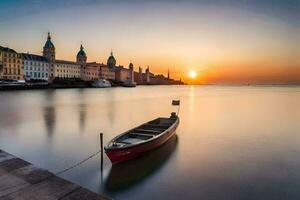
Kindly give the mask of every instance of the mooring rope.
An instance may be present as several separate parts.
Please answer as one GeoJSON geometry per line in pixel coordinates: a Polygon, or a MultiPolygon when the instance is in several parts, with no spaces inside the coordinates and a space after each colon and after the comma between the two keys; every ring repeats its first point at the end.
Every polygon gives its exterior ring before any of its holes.
{"type": "MultiPolygon", "coordinates": [[[[53,177],[54,176],[59,175],[76,167],[82,164],[95,156],[101,152],[101,150],[100,150],[86,158],[79,162],[65,169],[55,173],[52,173],[51,175],[36,182],[35,184],[46,180],[53,177]]],[[[24,185],[29,185],[27,186],[31,185],[31,184],[25,181],[26,182],[24,182],[17,184],[14,185],[3,189],[2,191],[5,192],[7,190],[9,190],[16,187],[20,187],[24,185]]]]}
{"type": "Polygon", "coordinates": [[[101,152],[101,150],[100,150],[95,153],[86,158],[79,162],[65,169],[58,172],[54,173],[54,175],[59,175],[72,169],[82,164],[95,156],[101,152]]]}

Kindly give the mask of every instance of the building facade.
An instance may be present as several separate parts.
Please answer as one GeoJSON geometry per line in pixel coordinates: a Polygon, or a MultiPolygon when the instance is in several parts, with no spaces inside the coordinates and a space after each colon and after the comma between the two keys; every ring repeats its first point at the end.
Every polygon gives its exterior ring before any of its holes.
{"type": "Polygon", "coordinates": [[[54,67],[54,78],[66,79],[73,78],[81,78],[81,65],[76,62],[60,60],[55,60],[55,63],[53,63],[54,67]]]}
{"type": "Polygon", "coordinates": [[[23,80],[24,80],[24,76],[22,60],[20,53],[19,55],[15,50],[5,47],[1,47],[0,45],[0,50],[2,57],[2,69],[1,76],[0,78],[4,79],[23,80]]]}
{"type": "Polygon", "coordinates": [[[0,49],[0,79],[2,77],[3,69],[3,54],[1,50],[1,46],[0,49]]]}
{"type": "Polygon", "coordinates": [[[89,81],[98,80],[100,75],[99,76],[100,72],[100,64],[96,63],[97,62],[93,62],[91,63],[87,63],[87,64],[83,66],[83,70],[82,79],[85,81],[89,81]]]}
{"type": "Polygon", "coordinates": [[[24,76],[26,80],[43,80],[48,81],[49,76],[49,72],[50,68],[49,69],[50,64],[47,59],[46,57],[32,54],[27,54],[23,53],[22,55],[24,71],[24,76]]]}
{"type": "Polygon", "coordinates": [[[81,65],[81,79],[85,81],[91,81],[98,80],[99,78],[99,73],[100,67],[98,66],[96,62],[91,63],[87,63],[87,56],[82,45],[83,44],[81,44],[79,52],[77,53],[76,62],[81,65]]]}
{"type": "Polygon", "coordinates": [[[47,58],[49,62],[54,62],[55,60],[55,47],[51,40],[51,36],[49,31],[48,34],[47,40],[43,48],[43,56],[47,58]]]}
{"type": "Polygon", "coordinates": [[[100,67],[100,78],[109,80],[114,81],[115,79],[115,73],[114,69],[112,69],[109,67],[103,64],[101,64],[100,67]]]}
{"type": "Polygon", "coordinates": [[[112,81],[116,80],[115,79],[115,71],[106,65],[101,63],[91,62],[92,63],[87,63],[86,66],[84,77],[85,80],[93,80],[104,79],[112,81]],[[96,73],[97,71],[97,75],[96,73]]]}
{"type": "Polygon", "coordinates": [[[109,57],[107,61],[107,66],[111,69],[115,68],[116,64],[116,60],[114,56],[113,57],[113,53],[111,50],[111,55],[109,57]]]}
{"type": "MultiPolygon", "coordinates": [[[[56,60],[55,49],[55,47],[51,39],[51,36],[49,32],[48,33],[47,40],[43,48],[43,58],[44,56],[49,63],[48,78],[49,79],[53,79],[58,78],[62,79],[75,78],[81,78],[82,71],[82,67],[81,63],[70,61],[60,60],[56,60]]],[[[82,47],[81,45],[81,50],[78,54],[77,58],[77,62],[79,58],[80,61],[86,61],[86,56],[84,52],[82,47]],[[81,56],[82,51],[84,54],[82,55],[81,56]],[[85,60],[84,58],[85,55],[85,60]]]]}
{"type": "Polygon", "coordinates": [[[119,66],[115,68],[115,80],[118,82],[123,82],[132,81],[132,71],[129,69],[123,67],[123,66],[119,66]]]}
{"type": "Polygon", "coordinates": [[[29,79],[43,80],[51,82],[56,78],[64,79],[68,79],[72,78],[81,79],[85,81],[90,81],[97,80],[100,78],[106,79],[116,83],[135,82],[138,84],[174,84],[181,83],[183,82],[171,79],[168,71],[168,77],[166,78],[162,75],[158,76],[154,76],[150,71],[149,67],[145,70],[145,74],[139,66],[139,72],[134,72],[134,67],[132,63],[130,63],[128,68],[124,68],[123,66],[117,66],[117,62],[112,51],[108,59],[106,64],[93,62],[87,63],[87,55],[82,45],[81,45],[76,57],[76,62],[71,61],[59,60],[56,59],[56,51],[50,34],[48,31],[47,39],[43,47],[43,56],[31,54],[18,54],[15,50],[5,47],[0,47],[0,79],[6,79],[23,80],[24,78],[29,79]]]}
{"type": "Polygon", "coordinates": [[[134,81],[139,85],[143,85],[150,84],[151,79],[149,78],[154,75],[150,72],[150,70],[148,66],[145,71],[144,73],[141,67],[139,67],[139,71],[137,72],[133,72],[134,76],[134,81]]]}
{"type": "Polygon", "coordinates": [[[87,56],[85,52],[82,44],[81,44],[79,52],[77,54],[76,58],[76,62],[80,64],[86,64],[87,62],[87,56]]]}

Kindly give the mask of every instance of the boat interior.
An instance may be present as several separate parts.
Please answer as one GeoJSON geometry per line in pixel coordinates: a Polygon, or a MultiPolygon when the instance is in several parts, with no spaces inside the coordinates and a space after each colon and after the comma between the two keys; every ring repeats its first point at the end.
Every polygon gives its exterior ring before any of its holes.
{"type": "Polygon", "coordinates": [[[112,145],[116,147],[120,147],[128,145],[142,142],[150,139],[160,134],[166,130],[175,122],[177,118],[173,118],[172,117],[168,118],[158,118],[135,128],[129,131],[115,140],[112,145]]]}

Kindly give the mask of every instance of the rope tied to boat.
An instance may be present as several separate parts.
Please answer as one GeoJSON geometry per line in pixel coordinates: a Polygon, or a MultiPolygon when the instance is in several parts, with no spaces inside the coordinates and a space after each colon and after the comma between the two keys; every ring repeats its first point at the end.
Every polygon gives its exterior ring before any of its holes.
{"type": "Polygon", "coordinates": [[[68,171],[82,164],[92,158],[97,155],[102,151],[100,150],[98,151],[84,159],[77,163],[65,169],[58,172],[54,173],[54,175],[59,175],[68,171]]]}
{"type": "MultiPolygon", "coordinates": [[[[100,150],[95,153],[91,155],[79,162],[67,168],[56,173],[54,173],[47,177],[40,180],[35,183],[36,184],[51,178],[57,175],[61,174],[70,170],[80,165],[97,155],[102,151],[100,150]]],[[[28,185],[29,187],[30,183],[29,183],[25,181],[25,182],[18,184],[15,185],[10,187],[5,188],[1,191],[5,191],[9,190],[13,188],[20,187],[24,185],[28,185]]]]}

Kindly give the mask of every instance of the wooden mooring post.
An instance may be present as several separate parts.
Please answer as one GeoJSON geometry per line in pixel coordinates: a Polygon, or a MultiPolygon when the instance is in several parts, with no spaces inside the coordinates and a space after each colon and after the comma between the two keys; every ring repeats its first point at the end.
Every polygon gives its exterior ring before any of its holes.
{"type": "Polygon", "coordinates": [[[70,200],[78,199],[85,200],[107,200],[112,199],[98,194],[81,187],[76,184],[59,177],[52,173],[44,169],[39,168],[26,161],[16,157],[0,149],[0,199],[11,200],[15,200],[19,199],[26,200],[34,200],[32,199],[45,200],[53,199],[70,200]]]}
{"type": "Polygon", "coordinates": [[[100,143],[101,157],[101,174],[103,171],[103,133],[100,133],[100,143]]]}

